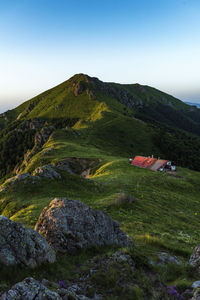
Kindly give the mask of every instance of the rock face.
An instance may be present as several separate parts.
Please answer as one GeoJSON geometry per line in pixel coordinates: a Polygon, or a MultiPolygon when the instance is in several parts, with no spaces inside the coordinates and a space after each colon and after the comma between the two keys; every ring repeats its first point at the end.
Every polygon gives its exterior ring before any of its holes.
{"type": "Polygon", "coordinates": [[[14,300],[12,299],[19,300],[34,300],[46,299],[51,300],[60,300],[62,299],[57,293],[50,290],[39,282],[32,278],[26,278],[21,282],[14,285],[10,290],[3,294],[0,298],[0,300],[14,300]]]}
{"type": "Polygon", "coordinates": [[[189,299],[193,300],[200,300],[200,293],[199,289],[198,289],[194,291],[193,296],[193,297],[189,299]]]}
{"type": "Polygon", "coordinates": [[[190,264],[194,267],[195,267],[200,270],[200,243],[194,250],[194,251],[190,258],[189,263],[190,264]]]}
{"type": "Polygon", "coordinates": [[[39,167],[34,170],[33,174],[34,176],[37,175],[47,178],[52,179],[56,178],[60,179],[61,177],[61,175],[57,172],[55,170],[53,165],[45,165],[40,167],[39,167]]]}
{"type": "Polygon", "coordinates": [[[65,286],[64,282],[60,281],[59,284],[53,283],[48,281],[44,279],[40,282],[34,279],[35,278],[27,277],[23,281],[16,284],[9,290],[0,296],[0,300],[40,300],[44,299],[49,300],[71,300],[69,299],[78,300],[99,300],[103,297],[93,297],[92,299],[80,293],[81,289],[75,284],[69,287],[65,286]],[[64,284],[65,288],[61,287],[64,284]]]}
{"type": "Polygon", "coordinates": [[[80,248],[87,248],[93,246],[113,245],[124,246],[133,246],[133,241],[124,232],[120,230],[120,226],[118,222],[113,220],[106,214],[101,211],[93,210],[85,204],[76,200],[72,200],[55,198],[42,212],[36,225],[35,230],[43,235],[50,245],[54,248],[62,252],[66,252],[71,253],[80,248]]]}
{"type": "Polygon", "coordinates": [[[29,267],[34,267],[42,263],[47,262],[53,263],[57,259],[54,251],[48,244],[42,236],[35,231],[31,229],[27,229],[22,225],[18,223],[13,222],[6,217],[0,215],[0,264],[7,265],[25,265],[29,267]]]}

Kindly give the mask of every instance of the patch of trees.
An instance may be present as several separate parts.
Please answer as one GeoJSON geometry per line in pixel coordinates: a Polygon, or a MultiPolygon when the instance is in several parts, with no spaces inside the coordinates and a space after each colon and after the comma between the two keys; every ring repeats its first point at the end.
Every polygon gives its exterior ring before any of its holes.
{"type": "Polygon", "coordinates": [[[200,138],[193,135],[188,134],[182,131],[166,128],[159,127],[161,128],[157,128],[157,132],[155,136],[155,143],[160,150],[162,154],[163,158],[168,159],[172,161],[177,165],[195,170],[200,172],[200,138]]]}
{"type": "Polygon", "coordinates": [[[136,117],[145,121],[149,120],[150,121],[157,121],[157,122],[183,130],[199,135],[200,135],[200,112],[190,112],[190,113],[182,110],[178,110],[173,108],[168,105],[159,104],[157,105],[152,105],[141,108],[136,115],[136,117]]]}
{"type": "MultiPolygon", "coordinates": [[[[62,119],[41,120],[37,119],[40,123],[36,129],[31,129],[27,124],[25,120],[19,121],[15,121],[10,124],[4,129],[0,133],[0,178],[1,178],[7,175],[11,175],[12,172],[17,165],[21,164],[24,158],[24,155],[28,150],[33,148],[35,135],[37,131],[41,130],[42,126],[54,125],[56,129],[63,128],[67,126],[71,127],[74,126],[78,119],[71,119],[67,118],[65,119],[61,118],[62,119]]],[[[29,120],[29,124],[30,123],[35,120],[29,120]]]]}
{"type": "Polygon", "coordinates": [[[53,125],[54,125],[56,129],[60,129],[66,127],[72,127],[77,123],[79,119],[77,118],[61,118],[57,119],[51,119],[52,126],[53,125]]]}
{"type": "Polygon", "coordinates": [[[34,142],[35,130],[21,131],[15,130],[14,129],[1,137],[0,142],[0,177],[2,177],[6,175],[11,173],[17,164],[21,163],[23,160],[24,155],[27,151],[27,150],[32,148],[34,144],[34,142]]]}

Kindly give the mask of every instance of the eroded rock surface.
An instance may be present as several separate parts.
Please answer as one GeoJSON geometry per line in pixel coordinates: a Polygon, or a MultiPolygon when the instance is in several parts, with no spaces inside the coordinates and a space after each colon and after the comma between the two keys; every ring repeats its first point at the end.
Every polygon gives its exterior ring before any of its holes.
{"type": "Polygon", "coordinates": [[[33,173],[34,176],[37,175],[47,178],[52,179],[56,178],[60,179],[61,177],[61,175],[57,172],[56,171],[54,166],[52,165],[46,165],[36,168],[34,172],[33,173]]]}
{"type": "Polygon", "coordinates": [[[15,299],[16,300],[39,300],[43,299],[54,300],[61,300],[62,298],[55,292],[54,291],[50,290],[45,286],[33,278],[30,277],[23,280],[23,281],[16,284],[8,291],[3,294],[0,298],[2,300],[11,300],[15,299]]]}
{"type": "Polygon", "coordinates": [[[120,230],[120,224],[116,221],[112,220],[108,215],[101,211],[95,210],[92,209],[82,202],[75,200],[69,200],[65,198],[55,198],[42,212],[35,227],[35,230],[43,235],[50,245],[54,248],[62,252],[66,252],[70,253],[81,248],[87,248],[93,246],[115,245],[120,246],[132,246],[133,242],[126,234],[126,233],[120,230]]]}
{"type": "Polygon", "coordinates": [[[190,264],[194,267],[195,267],[200,270],[200,243],[199,245],[195,247],[194,251],[190,258],[189,263],[190,264]]]}
{"type": "Polygon", "coordinates": [[[18,223],[13,222],[5,216],[0,216],[0,264],[7,265],[24,265],[30,267],[34,267],[39,264],[47,262],[51,263],[55,262],[56,258],[55,252],[49,245],[43,237],[37,232],[31,229],[27,229],[22,225],[18,223]]]}

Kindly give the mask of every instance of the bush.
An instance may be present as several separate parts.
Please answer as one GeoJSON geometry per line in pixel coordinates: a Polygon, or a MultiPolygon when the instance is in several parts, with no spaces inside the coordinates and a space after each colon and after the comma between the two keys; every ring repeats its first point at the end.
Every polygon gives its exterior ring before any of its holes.
{"type": "Polygon", "coordinates": [[[138,200],[134,197],[128,195],[123,192],[120,192],[118,196],[115,200],[115,204],[120,206],[123,205],[131,204],[136,201],[138,200]]]}

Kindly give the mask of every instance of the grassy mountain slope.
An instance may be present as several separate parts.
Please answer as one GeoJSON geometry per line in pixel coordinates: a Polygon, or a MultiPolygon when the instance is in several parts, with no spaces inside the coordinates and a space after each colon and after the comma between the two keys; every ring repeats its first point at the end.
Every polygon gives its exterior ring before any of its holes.
{"type": "Polygon", "coordinates": [[[41,165],[51,163],[55,164],[63,159],[71,157],[76,157],[88,159],[100,159],[97,164],[92,170],[88,181],[77,175],[71,175],[61,170],[62,180],[54,180],[44,179],[34,183],[30,183],[17,182],[5,191],[1,192],[1,197],[2,201],[0,207],[2,213],[10,217],[14,220],[23,222],[28,226],[33,226],[43,207],[47,205],[52,197],[56,197],[65,196],[74,199],[79,199],[87,203],[93,207],[101,209],[106,211],[121,222],[124,228],[134,239],[138,239],[139,243],[152,238],[152,244],[160,244],[160,247],[171,248],[175,251],[179,251],[180,245],[184,246],[185,252],[189,253],[192,247],[197,243],[200,238],[200,232],[198,228],[199,217],[198,212],[199,200],[199,187],[200,181],[198,172],[188,170],[179,168],[177,176],[149,171],[145,170],[129,165],[128,159],[120,156],[109,155],[107,152],[86,143],[83,135],[81,139],[67,130],[59,130],[53,134],[40,153],[36,154],[31,160],[25,171],[31,172],[37,167],[41,165]],[[129,195],[136,197],[138,201],[121,207],[115,204],[115,200],[121,190],[129,195]],[[181,231],[189,238],[184,241],[181,237],[181,231]],[[47,149],[53,147],[55,150],[51,152],[46,152],[47,149]]]}
{"type": "MultiPolygon", "coordinates": [[[[96,161],[96,165],[92,168],[89,178],[85,179],[78,175],[71,175],[64,171],[59,171],[63,179],[43,179],[33,182],[31,180],[16,182],[0,193],[1,200],[0,207],[0,213],[9,217],[14,220],[33,228],[42,210],[54,197],[64,197],[81,200],[93,208],[102,210],[121,223],[121,228],[127,232],[133,239],[135,243],[135,251],[131,254],[140,267],[137,271],[138,277],[136,283],[138,288],[143,290],[147,283],[143,268],[147,268],[148,272],[156,272],[165,285],[171,285],[175,284],[182,289],[186,288],[197,278],[194,272],[189,271],[185,265],[193,249],[199,242],[200,237],[199,222],[199,187],[200,181],[199,173],[191,170],[179,168],[176,177],[166,173],[159,173],[141,169],[130,165],[127,158],[112,154],[105,150],[98,148],[96,144],[91,145],[87,140],[83,128],[80,132],[69,128],[55,131],[38,154],[32,157],[25,171],[32,172],[36,167],[50,163],[55,164],[70,157],[75,157],[96,161]],[[173,255],[177,255],[182,262],[181,266],[158,267],[154,270],[146,265],[146,259],[156,259],[156,254],[160,251],[165,251],[173,255]],[[121,202],[116,199],[123,198],[124,194],[135,199],[132,203],[121,202]],[[54,148],[53,151],[46,152],[46,150],[54,148]]],[[[81,264],[95,255],[110,254],[117,250],[111,247],[78,253],[75,257],[62,256],[58,258],[58,262],[52,266],[44,266],[33,271],[25,269],[20,271],[12,270],[16,275],[15,280],[21,280],[26,276],[33,276],[38,279],[45,278],[57,282],[61,279],[73,278],[74,265],[81,264]]],[[[116,285],[115,279],[110,279],[111,274],[109,273],[103,278],[96,278],[97,284],[101,286],[102,290],[113,289],[116,285]]],[[[146,299],[170,299],[165,296],[153,297],[154,289],[149,285],[144,296],[138,296],[134,298],[139,300],[146,299]]],[[[8,272],[2,270],[3,281],[7,284],[13,283],[13,278],[8,277],[8,272]]],[[[116,290],[112,299],[120,299],[122,293],[116,290]]],[[[131,299],[135,293],[128,297],[128,293],[124,292],[123,299],[131,299]]]]}
{"type": "MultiPolygon", "coordinates": [[[[29,227],[34,226],[42,210],[55,197],[64,197],[81,200],[94,208],[102,210],[121,223],[121,228],[131,236],[135,243],[135,250],[131,253],[138,268],[134,275],[135,284],[132,292],[123,291],[123,296],[119,290],[114,270],[109,274],[93,278],[103,291],[115,288],[114,294],[105,299],[145,299],[169,299],[166,294],[155,296],[150,282],[147,287],[147,278],[154,277],[156,273],[164,285],[179,285],[182,290],[190,286],[193,279],[197,279],[196,274],[185,265],[193,249],[199,242],[200,237],[199,222],[199,188],[200,180],[199,173],[182,167],[187,166],[200,171],[200,140],[198,136],[199,124],[199,111],[170,96],[150,87],[138,85],[123,85],[112,83],[104,83],[81,73],[54,88],[47,91],[0,116],[0,166],[1,170],[0,203],[0,213],[29,227]],[[152,155],[174,160],[179,163],[177,174],[159,173],[129,165],[128,158],[138,155],[152,155]],[[51,163],[62,178],[49,179],[42,177],[38,180],[33,180],[33,177],[11,183],[5,179],[14,175],[28,172],[33,175],[35,169],[51,163]],[[182,263],[180,266],[156,267],[149,266],[146,260],[156,258],[159,251],[165,251],[173,255],[177,255],[182,263]],[[59,164],[71,160],[76,174],[72,174],[58,168],[59,164]],[[82,164],[87,165],[90,170],[88,178],[80,177],[82,164]],[[132,203],[127,202],[127,198],[132,199],[132,203]]],[[[33,276],[38,279],[45,278],[58,282],[62,278],[71,278],[74,273],[74,266],[98,254],[111,254],[117,249],[110,247],[78,253],[75,257],[58,256],[58,262],[52,266],[43,266],[33,271],[28,269],[2,270],[0,276],[1,281],[8,285],[27,276],[33,276]],[[14,279],[9,276],[15,274],[14,279]]]]}
{"type": "Polygon", "coordinates": [[[3,129],[0,132],[0,175],[3,176],[7,175],[11,176],[12,171],[16,166],[21,164],[28,149],[33,148],[35,135],[41,128],[31,125],[32,121],[37,120],[44,123],[40,126],[49,126],[53,125],[56,129],[61,128],[66,126],[73,127],[78,130],[84,129],[87,136],[88,143],[96,142],[98,147],[115,154],[119,154],[125,156],[131,156],[136,154],[145,155],[155,155],[173,160],[178,164],[198,170],[200,169],[199,149],[200,143],[200,139],[189,134],[200,134],[199,130],[200,114],[198,109],[192,108],[188,105],[177,99],[153,88],[137,84],[129,85],[124,85],[113,83],[105,83],[95,78],[82,74],[77,74],[68,80],[53,88],[37,96],[14,109],[0,115],[0,125],[3,129]],[[187,157],[192,157],[196,160],[195,164],[187,157]],[[184,140],[185,147],[182,146],[184,140]],[[175,152],[170,150],[175,148],[175,152]]]}
{"type": "Polygon", "coordinates": [[[104,83],[96,78],[81,74],[77,74],[68,80],[22,104],[16,108],[1,115],[1,125],[5,125],[11,121],[17,119],[45,118],[43,119],[70,118],[78,118],[84,120],[94,120],[100,117],[100,112],[111,110],[123,113],[128,112],[134,114],[142,114],[163,123],[177,127],[184,130],[200,134],[197,127],[200,123],[200,112],[197,108],[192,107],[173,97],[154,88],[137,84],[128,84],[104,83]],[[182,122],[177,122],[177,118],[182,118],[182,122]]]}

